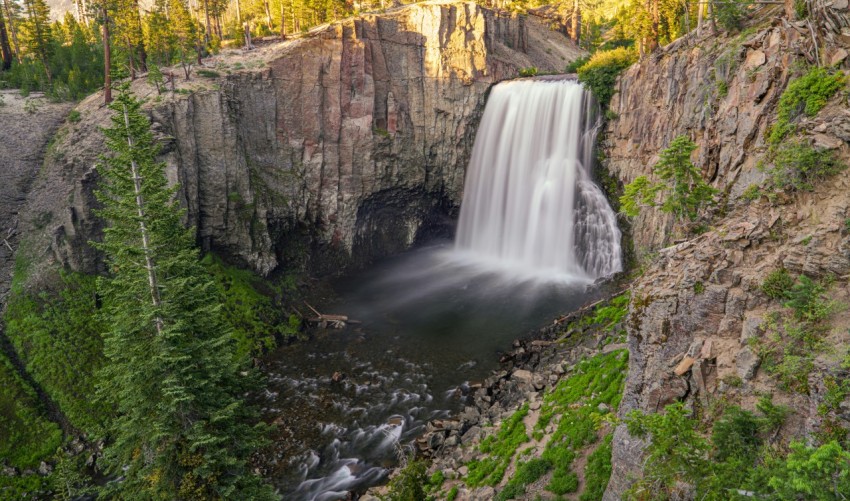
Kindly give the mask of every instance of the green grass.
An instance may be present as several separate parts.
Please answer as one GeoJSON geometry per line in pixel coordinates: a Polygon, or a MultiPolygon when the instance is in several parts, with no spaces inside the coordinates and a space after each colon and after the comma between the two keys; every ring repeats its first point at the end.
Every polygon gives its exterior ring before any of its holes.
{"type": "Polygon", "coordinates": [[[102,424],[107,405],[94,399],[97,373],[104,362],[102,340],[100,334],[104,329],[95,314],[97,309],[96,277],[75,273],[59,272],[53,291],[49,289],[35,295],[25,293],[18,283],[13,286],[13,294],[4,317],[7,335],[30,375],[60,407],[72,424],[88,433],[96,432],[102,424]]]}
{"type": "Polygon", "coordinates": [[[525,493],[525,487],[534,482],[547,473],[552,467],[552,463],[548,460],[540,458],[535,458],[525,462],[520,462],[514,475],[505,487],[496,498],[497,501],[503,501],[519,497],[525,493]]]}
{"type": "Polygon", "coordinates": [[[628,363],[628,353],[624,350],[619,350],[606,354],[602,354],[582,361],[576,365],[574,375],[560,382],[553,391],[545,396],[539,419],[535,429],[544,430],[557,414],[561,416],[558,424],[543,453],[542,457],[552,463],[554,472],[547,489],[558,495],[574,492],[575,473],[570,470],[573,460],[585,447],[596,442],[597,433],[605,414],[599,408],[602,403],[612,411],[617,409],[621,399],[628,363]]]}
{"type": "Polygon", "coordinates": [[[588,461],[585,468],[585,487],[584,491],[579,498],[582,501],[600,501],[608,484],[612,471],[612,442],[613,434],[607,434],[601,444],[588,457],[588,461]]]}
{"type": "Polygon", "coordinates": [[[457,498],[459,491],[459,487],[456,485],[451,488],[447,494],[446,499],[446,501],[453,501],[457,498]]]}
{"type": "MultiPolygon", "coordinates": [[[[42,460],[55,452],[62,442],[62,432],[56,424],[48,420],[41,408],[34,391],[20,378],[4,355],[0,354],[0,458],[4,458],[11,466],[23,469],[35,467],[42,460]]],[[[10,480],[0,476],[0,493],[5,495],[7,488],[12,489],[15,482],[18,486],[25,480],[21,479],[10,480]]]]}
{"type": "MultiPolygon", "coordinates": [[[[518,462],[516,471],[498,496],[499,500],[514,499],[523,495],[527,486],[550,472],[551,476],[545,488],[558,496],[577,491],[579,478],[571,468],[576,457],[588,446],[597,441],[597,434],[606,413],[600,410],[600,405],[605,404],[611,412],[616,411],[621,399],[628,361],[628,351],[619,350],[583,360],[575,366],[573,375],[563,380],[550,392],[546,394],[534,432],[536,436],[542,437],[544,430],[559,416],[558,423],[541,457],[518,462]]],[[[528,407],[524,407],[503,424],[498,437],[488,437],[481,445],[480,450],[491,456],[471,463],[467,484],[472,487],[480,485],[496,485],[502,478],[519,445],[527,440],[522,422],[528,407]]],[[[604,491],[610,474],[610,437],[589,457],[588,474],[592,479],[593,492],[604,491]]],[[[621,296],[613,308],[621,308],[628,298],[621,296]]],[[[605,313],[600,318],[609,319],[613,316],[605,313]]],[[[595,494],[589,494],[588,500],[597,499],[595,494]]]]}
{"type": "Polygon", "coordinates": [[[474,460],[467,464],[469,471],[465,479],[466,484],[472,487],[476,487],[485,485],[494,486],[500,482],[518,447],[529,440],[523,421],[529,410],[529,405],[525,404],[509,418],[503,422],[497,434],[486,437],[479,445],[479,451],[489,456],[482,460],[474,460]]]}
{"type": "Polygon", "coordinates": [[[622,322],[627,315],[631,292],[627,291],[620,295],[613,297],[609,301],[594,308],[592,315],[588,315],[582,319],[581,326],[584,327],[597,326],[604,330],[609,330],[622,322]]]}
{"type": "Polygon", "coordinates": [[[54,499],[46,494],[51,490],[51,483],[49,477],[43,477],[37,474],[29,474],[15,477],[0,476],[0,499],[7,500],[36,499],[54,499]]]}

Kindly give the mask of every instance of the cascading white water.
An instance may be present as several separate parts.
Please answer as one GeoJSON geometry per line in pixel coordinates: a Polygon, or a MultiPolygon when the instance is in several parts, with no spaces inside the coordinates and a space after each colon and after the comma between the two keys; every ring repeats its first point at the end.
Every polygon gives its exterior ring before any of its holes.
{"type": "Polygon", "coordinates": [[[484,261],[520,274],[588,281],[620,271],[622,267],[620,235],[615,216],[600,188],[591,180],[590,171],[597,128],[594,102],[579,83],[565,80],[541,81],[520,80],[498,84],[492,90],[476,138],[467,174],[455,249],[477,261],[484,261]]]}

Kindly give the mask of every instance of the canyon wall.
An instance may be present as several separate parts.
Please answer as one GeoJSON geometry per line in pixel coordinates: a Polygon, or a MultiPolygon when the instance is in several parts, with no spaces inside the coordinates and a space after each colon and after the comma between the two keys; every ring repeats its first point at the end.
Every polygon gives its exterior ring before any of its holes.
{"type": "MultiPolygon", "coordinates": [[[[194,77],[190,82],[179,82],[178,93],[161,97],[144,81],[133,82],[133,91],[149,100],[154,131],[163,146],[162,158],[172,181],[179,183],[188,223],[196,227],[200,243],[263,274],[309,257],[313,270],[331,272],[405,249],[428,234],[445,232],[460,203],[466,165],[489,87],[502,79],[515,77],[523,67],[559,72],[580,53],[563,36],[534,19],[493,12],[473,4],[428,2],[394,9],[384,14],[367,14],[315,30],[305,38],[263,46],[251,52],[232,51],[206,62],[221,78],[194,77]]],[[[99,238],[100,222],[92,213],[97,176],[96,161],[104,146],[97,128],[107,123],[109,113],[94,95],[79,106],[84,121],[64,128],[26,209],[30,219],[41,217],[39,227],[29,224],[28,261],[43,262],[45,257],[79,270],[96,271],[99,260],[87,242],[99,238]]]]}
{"type": "MultiPolygon", "coordinates": [[[[692,158],[710,182],[722,192],[722,201],[704,234],[686,235],[666,214],[647,209],[632,222],[635,248],[644,270],[633,286],[628,320],[629,372],[620,417],[633,410],[656,413],[672,402],[682,401],[707,423],[714,419],[707,410],[719,402],[752,410],[759,395],[768,394],[793,411],[780,434],[780,441],[816,434],[828,419],[850,428],[850,400],[841,403],[839,411],[819,413],[828,379],[848,377],[840,363],[849,341],[846,314],[833,314],[824,342],[839,349],[814,352],[812,369],[804,377],[807,391],[788,391],[764,368],[757,347],[771,344],[768,315],[783,312],[781,302],[768,298],[759,288],[768,273],[784,267],[794,277],[801,273],[815,278],[842,277],[827,293],[836,304],[847,304],[849,299],[844,279],[850,271],[850,247],[845,223],[850,215],[850,173],[846,170],[816,185],[812,192],[782,193],[770,200],[766,196],[742,197],[746,189],[764,182],[771,158],[767,135],[776,118],[777,103],[790,80],[805,71],[806,63],[847,68],[850,19],[845,8],[831,8],[815,1],[820,10],[813,13],[814,38],[821,41],[816,49],[809,23],[779,17],[780,10],[763,12],[746,31],[733,35],[692,34],[660,50],[623,73],[610,109],[619,117],[609,122],[604,147],[608,169],[626,183],[641,175],[650,175],[659,153],[676,135],[688,135],[698,146],[692,158]]],[[[846,93],[840,90],[817,116],[799,118],[793,140],[816,148],[831,150],[844,165],[850,164],[850,109],[846,93]]],[[[620,425],[613,441],[613,473],[604,499],[614,501],[620,498],[643,469],[643,444],[620,425]]]]}

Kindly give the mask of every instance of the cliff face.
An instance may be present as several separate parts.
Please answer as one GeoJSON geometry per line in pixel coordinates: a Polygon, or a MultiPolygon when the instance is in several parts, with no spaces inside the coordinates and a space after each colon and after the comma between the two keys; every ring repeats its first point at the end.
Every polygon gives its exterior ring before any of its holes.
{"type": "Polygon", "coordinates": [[[25,204],[29,192],[40,169],[50,139],[60,125],[70,109],[71,105],[51,103],[42,97],[34,95],[24,99],[15,91],[0,92],[0,132],[2,136],[0,143],[0,310],[8,295],[14,257],[22,232],[21,211],[25,204]]]}
{"type": "MultiPolygon", "coordinates": [[[[438,230],[459,206],[466,165],[488,88],[497,81],[516,76],[521,68],[534,66],[544,70],[559,70],[579,53],[559,34],[530,18],[502,16],[469,3],[421,3],[378,15],[366,15],[329,26],[305,39],[278,44],[244,55],[222,56],[209,63],[231,74],[212,82],[202,79],[180,85],[192,90],[188,96],[177,95],[151,107],[154,128],[164,145],[163,156],[172,180],[180,184],[189,224],[196,226],[201,244],[244,262],[265,275],[287,261],[312,256],[314,267],[329,271],[405,249],[426,233],[438,230]]],[[[56,148],[63,155],[47,160],[45,181],[35,188],[28,212],[53,214],[48,233],[33,241],[30,248],[79,269],[93,269],[98,261],[86,242],[99,236],[99,223],[90,210],[96,205],[91,194],[98,174],[92,167],[103,146],[95,125],[106,123],[108,113],[92,98],[81,105],[85,121],[72,128],[56,148]]],[[[152,99],[156,94],[143,82],[135,82],[133,90],[152,99]]]]}
{"type": "MultiPolygon", "coordinates": [[[[755,347],[769,342],[768,314],[784,311],[779,301],[770,300],[759,288],[770,271],[785,267],[793,277],[802,273],[815,278],[846,276],[850,271],[850,250],[845,223],[850,213],[850,174],[847,170],[816,185],[815,191],[781,195],[778,199],[743,199],[742,192],[766,178],[758,163],[770,163],[765,136],[776,119],[777,104],[790,79],[804,61],[846,65],[849,38],[841,33],[850,23],[845,10],[822,7],[813,14],[819,46],[816,52],[808,24],[764,14],[765,21],[739,35],[717,37],[692,34],[631,67],[622,77],[611,108],[620,118],[609,122],[605,147],[608,168],[625,182],[650,173],[659,152],[676,136],[686,134],[699,145],[693,159],[712,183],[729,197],[725,213],[715,214],[707,233],[686,239],[665,215],[646,209],[634,223],[634,242],[647,270],[632,286],[632,301],[627,322],[630,360],[621,417],[634,409],[655,413],[676,400],[702,410],[720,399],[753,410],[757,394],[766,393],[793,411],[781,432],[784,439],[816,433],[828,418],[850,427],[850,400],[842,403],[838,415],[818,413],[828,377],[846,377],[840,366],[843,352],[815,352],[804,392],[787,391],[760,365],[761,359],[755,347]]],[[[832,150],[845,166],[850,158],[850,113],[846,94],[839,92],[816,117],[801,117],[796,133],[801,143],[832,150]]],[[[619,500],[634,478],[641,476],[643,442],[630,436],[621,425],[613,438],[613,474],[604,499],[619,500]]],[[[844,315],[832,315],[825,343],[845,348],[849,342],[844,315]]],[[[835,285],[828,293],[836,303],[848,303],[847,290],[835,285]]]]}

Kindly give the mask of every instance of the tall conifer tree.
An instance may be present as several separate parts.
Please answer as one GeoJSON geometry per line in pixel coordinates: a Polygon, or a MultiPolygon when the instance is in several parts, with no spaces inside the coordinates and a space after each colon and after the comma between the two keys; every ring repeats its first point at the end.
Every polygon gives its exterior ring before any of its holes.
{"type": "Polygon", "coordinates": [[[49,62],[52,51],[50,21],[50,10],[45,1],[46,0],[25,0],[24,4],[26,12],[26,19],[23,26],[25,30],[26,37],[24,43],[28,52],[38,59],[42,64],[48,83],[52,82],[52,77],[49,62]]]}
{"type": "Polygon", "coordinates": [[[181,212],[175,201],[175,188],[168,188],[163,165],[155,160],[158,149],[153,140],[148,119],[140,110],[141,104],[124,85],[112,105],[112,127],[104,130],[111,155],[102,159],[101,171],[106,185],[98,195],[104,206],[100,214],[109,223],[99,248],[105,252],[111,274],[99,281],[103,319],[110,328],[103,339],[107,361],[99,391],[104,399],[115,403],[117,416],[112,422],[106,456],[111,472],[125,476],[111,487],[123,499],[275,499],[271,490],[249,471],[247,458],[262,442],[259,428],[250,424],[256,417],[240,398],[250,381],[234,358],[230,329],[220,315],[214,282],[199,262],[191,231],[181,226],[181,212]]]}

